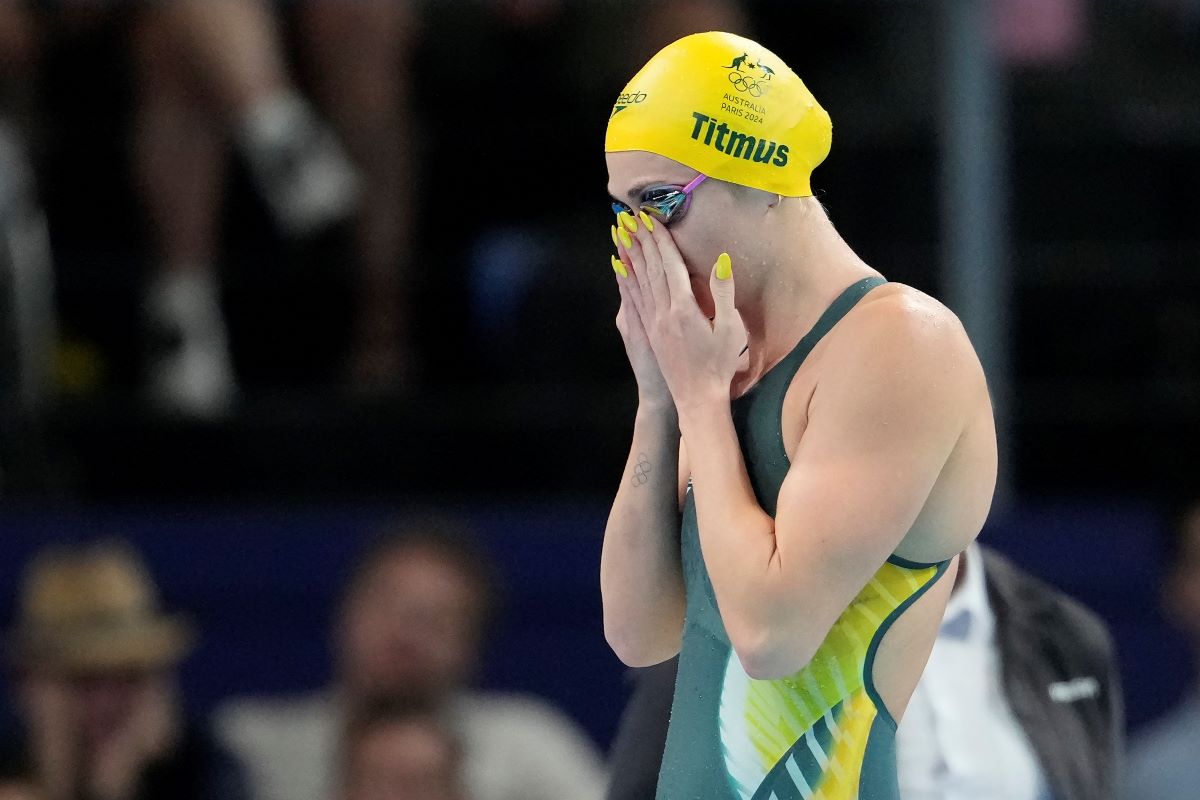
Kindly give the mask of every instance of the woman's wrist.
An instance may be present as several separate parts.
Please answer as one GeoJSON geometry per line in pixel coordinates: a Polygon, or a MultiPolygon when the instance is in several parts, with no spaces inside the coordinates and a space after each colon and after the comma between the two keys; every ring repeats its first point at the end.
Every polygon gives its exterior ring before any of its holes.
{"type": "Polygon", "coordinates": [[[658,399],[640,398],[635,421],[640,422],[668,424],[673,427],[678,428],[678,412],[672,400],[656,400],[658,399]]]}

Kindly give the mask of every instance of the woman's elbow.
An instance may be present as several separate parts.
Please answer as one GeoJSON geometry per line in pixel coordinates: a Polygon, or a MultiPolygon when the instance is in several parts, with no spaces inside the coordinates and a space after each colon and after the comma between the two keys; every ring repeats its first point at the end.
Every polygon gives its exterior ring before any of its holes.
{"type": "Polygon", "coordinates": [[[605,622],[605,638],[611,649],[621,662],[631,668],[649,667],[666,661],[679,653],[681,642],[681,631],[674,635],[661,631],[653,633],[646,631],[633,631],[626,627],[612,625],[605,622]]]}
{"type": "Polygon", "coordinates": [[[732,647],[745,673],[751,678],[757,680],[773,680],[788,677],[798,672],[810,663],[815,654],[816,647],[790,637],[785,637],[767,628],[759,628],[752,631],[745,631],[736,636],[730,634],[732,647]]]}

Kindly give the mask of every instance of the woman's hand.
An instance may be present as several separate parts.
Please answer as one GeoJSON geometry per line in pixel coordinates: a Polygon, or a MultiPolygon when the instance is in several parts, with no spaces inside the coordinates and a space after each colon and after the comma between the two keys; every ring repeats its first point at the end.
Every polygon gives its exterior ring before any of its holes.
{"type": "Polygon", "coordinates": [[[627,355],[633,370],[638,388],[640,408],[651,411],[675,411],[673,400],[649,340],[639,305],[635,299],[636,285],[630,274],[631,264],[628,251],[622,248],[621,242],[629,238],[626,231],[622,237],[613,227],[612,238],[622,257],[612,257],[612,264],[621,299],[621,303],[616,318],[616,325],[622,337],[627,355]]]}
{"type": "Polygon", "coordinates": [[[734,283],[729,255],[721,253],[709,278],[716,313],[712,320],[706,318],[696,301],[685,265],[666,226],[654,222],[644,212],[636,222],[629,214],[622,214],[619,221],[631,235],[620,239],[621,260],[629,277],[618,276],[624,304],[634,309],[676,408],[681,415],[693,408],[714,402],[729,403],[731,380],[742,364],[747,345],[747,332],[734,303],[734,283]]]}

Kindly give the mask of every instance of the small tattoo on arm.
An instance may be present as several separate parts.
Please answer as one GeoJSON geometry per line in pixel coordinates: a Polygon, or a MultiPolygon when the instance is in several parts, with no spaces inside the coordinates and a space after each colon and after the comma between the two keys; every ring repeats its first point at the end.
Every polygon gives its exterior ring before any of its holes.
{"type": "Polygon", "coordinates": [[[650,463],[644,453],[639,453],[637,462],[634,467],[631,481],[633,486],[640,486],[648,482],[652,468],[650,463]]]}

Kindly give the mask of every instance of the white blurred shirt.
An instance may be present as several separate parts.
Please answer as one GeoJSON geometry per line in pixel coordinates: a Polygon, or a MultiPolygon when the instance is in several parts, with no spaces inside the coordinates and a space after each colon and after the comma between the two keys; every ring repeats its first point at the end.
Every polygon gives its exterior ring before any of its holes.
{"type": "Polygon", "coordinates": [[[897,730],[897,756],[901,800],[1043,800],[1050,797],[1038,763],[1026,736],[1011,712],[1001,682],[1001,666],[995,644],[995,619],[988,602],[981,550],[974,543],[966,552],[967,569],[963,581],[952,594],[932,654],[897,730]]]}
{"type": "MultiPolygon", "coordinates": [[[[598,749],[578,725],[548,703],[535,697],[485,692],[461,693],[449,710],[447,720],[463,748],[464,783],[470,800],[601,800],[607,779],[598,749]]],[[[341,712],[332,694],[323,693],[290,698],[237,700],[222,706],[214,720],[220,740],[245,765],[255,800],[329,800],[337,796],[336,778],[341,712]]]]}

